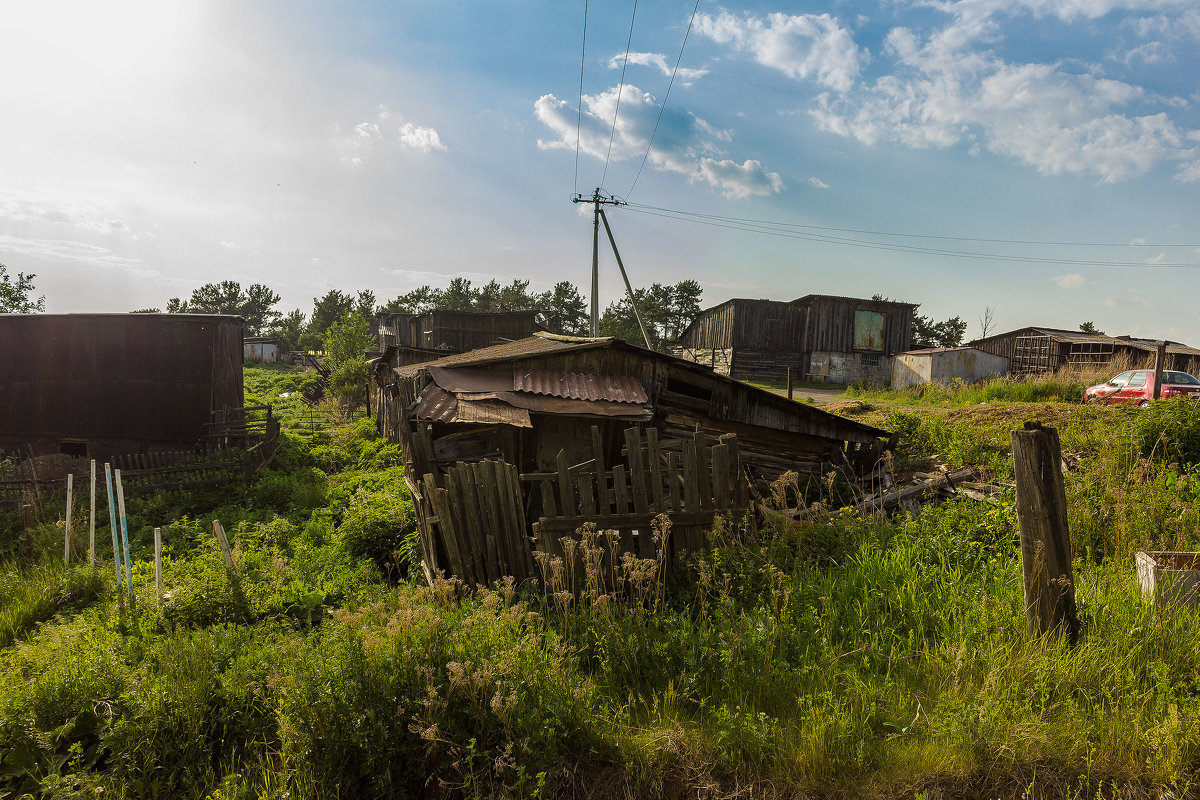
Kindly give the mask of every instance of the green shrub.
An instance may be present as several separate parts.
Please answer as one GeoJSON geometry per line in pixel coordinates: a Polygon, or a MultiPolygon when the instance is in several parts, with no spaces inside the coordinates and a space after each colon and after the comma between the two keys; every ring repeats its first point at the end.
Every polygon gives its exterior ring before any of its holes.
{"type": "Polygon", "coordinates": [[[1200,464],[1200,403],[1186,398],[1169,398],[1152,403],[1148,409],[1143,409],[1135,418],[1134,424],[1140,452],[1145,456],[1182,464],[1200,464]]]}
{"type": "Polygon", "coordinates": [[[406,574],[414,561],[417,538],[414,512],[406,489],[394,484],[378,490],[359,489],[351,496],[338,531],[343,545],[353,558],[371,558],[385,569],[394,565],[406,574]]]}

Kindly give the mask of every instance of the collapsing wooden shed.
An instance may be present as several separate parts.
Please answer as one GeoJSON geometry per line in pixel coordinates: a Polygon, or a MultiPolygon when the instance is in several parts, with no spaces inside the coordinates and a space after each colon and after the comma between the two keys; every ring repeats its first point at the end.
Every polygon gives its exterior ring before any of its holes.
{"type": "Polygon", "coordinates": [[[748,478],[771,480],[789,469],[810,476],[833,466],[869,470],[886,448],[886,432],[835,416],[717,374],[706,367],[609,338],[587,339],[542,335],[377,374],[376,405],[381,432],[402,445],[427,568],[483,583],[509,574],[520,580],[533,574],[533,551],[555,552],[560,537],[572,535],[585,521],[620,532],[623,550],[648,556],[653,519],[663,512],[673,521],[672,550],[700,550],[716,513],[739,513],[749,507],[748,478]]]}

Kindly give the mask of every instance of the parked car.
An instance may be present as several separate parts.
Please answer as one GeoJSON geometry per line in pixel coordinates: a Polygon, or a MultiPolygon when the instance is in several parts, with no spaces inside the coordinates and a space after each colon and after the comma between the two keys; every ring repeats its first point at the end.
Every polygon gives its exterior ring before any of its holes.
{"type": "MultiPolygon", "coordinates": [[[[1085,390],[1084,401],[1111,404],[1122,404],[1148,406],[1153,396],[1153,384],[1154,370],[1132,370],[1118,374],[1105,383],[1094,385],[1085,390]]],[[[1160,396],[1164,398],[1183,396],[1200,399],[1200,379],[1188,373],[1171,370],[1163,370],[1160,396]]]]}

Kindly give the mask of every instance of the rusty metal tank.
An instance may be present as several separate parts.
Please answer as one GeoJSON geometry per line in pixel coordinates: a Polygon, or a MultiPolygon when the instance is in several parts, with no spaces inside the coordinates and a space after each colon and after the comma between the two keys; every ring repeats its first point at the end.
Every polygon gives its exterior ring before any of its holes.
{"type": "Polygon", "coordinates": [[[83,314],[0,315],[0,449],[23,456],[60,452],[101,459],[117,453],[151,452],[191,447],[202,441],[213,411],[243,406],[243,320],[234,316],[186,314],[83,314]]]}

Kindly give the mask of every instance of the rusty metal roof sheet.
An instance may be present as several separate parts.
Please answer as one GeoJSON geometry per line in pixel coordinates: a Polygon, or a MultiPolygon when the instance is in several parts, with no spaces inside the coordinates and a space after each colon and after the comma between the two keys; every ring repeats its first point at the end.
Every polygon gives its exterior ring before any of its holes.
{"type": "Polygon", "coordinates": [[[622,403],[646,403],[649,395],[638,379],[632,376],[605,376],[579,373],[513,369],[512,389],[536,394],[581,400],[604,400],[622,403]]]}
{"type": "Polygon", "coordinates": [[[591,416],[614,417],[641,420],[649,420],[653,414],[652,408],[647,404],[639,404],[601,400],[582,400],[539,395],[523,392],[484,392],[480,393],[457,393],[459,400],[499,400],[515,407],[538,413],[557,414],[580,416],[591,416]]]}
{"type": "Polygon", "coordinates": [[[445,423],[503,424],[521,427],[532,427],[528,409],[518,408],[496,399],[487,399],[475,400],[463,399],[434,385],[429,385],[421,396],[414,411],[416,418],[445,423]]]}
{"type": "Polygon", "coordinates": [[[477,366],[555,353],[573,352],[611,345],[615,340],[611,337],[589,339],[570,337],[557,337],[545,334],[452,355],[422,364],[396,368],[396,373],[402,377],[411,377],[421,369],[431,367],[454,367],[477,366]]]}

